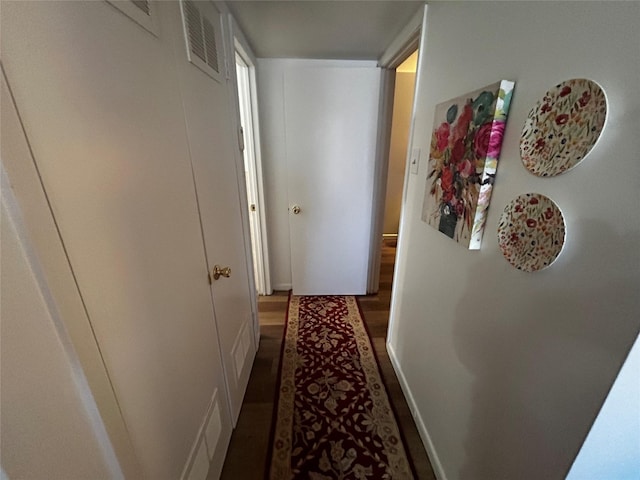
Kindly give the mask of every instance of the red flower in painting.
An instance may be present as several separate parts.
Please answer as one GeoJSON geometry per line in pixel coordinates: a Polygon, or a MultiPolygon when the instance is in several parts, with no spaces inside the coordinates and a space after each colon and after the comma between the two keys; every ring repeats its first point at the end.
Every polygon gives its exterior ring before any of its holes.
{"type": "Polygon", "coordinates": [[[458,163],[463,157],[465,153],[465,147],[463,139],[458,139],[455,143],[451,152],[450,162],[454,164],[458,163]]]}
{"type": "Polygon", "coordinates": [[[438,150],[443,151],[447,147],[450,133],[450,127],[447,122],[443,122],[436,130],[435,133],[437,144],[438,150]]]}
{"type": "Polygon", "coordinates": [[[453,136],[454,140],[458,140],[463,139],[467,136],[469,128],[470,123],[473,117],[473,109],[470,103],[467,103],[464,108],[454,128],[454,134],[453,136]]]}
{"type": "Polygon", "coordinates": [[[534,197],[533,197],[529,200],[529,204],[534,205],[538,204],[539,202],[538,198],[534,197]]]}
{"type": "Polygon", "coordinates": [[[564,86],[560,93],[560,96],[563,97],[572,92],[571,87],[567,86],[564,86]]]}
{"type": "Polygon", "coordinates": [[[550,104],[549,103],[545,103],[541,108],[541,112],[544,113],[550,112],[552,109],[550,104]]]}
{"type": "Polygon", "coordinates": [[[591,94],[587,91],[584,91],[582,95],[578,100],[580,107],[585,107],[589,102],[591,98],[591,94]]]}
{"type": "Polygon", "coordinates": [[[537,226],[537,222],[535,219],[529,218],[526,221],[527,226],[530,228],[534,228],[537,226]]]}
{"type": "Polygon", "coordinates": [[[445,168],[442,172],[441,179],[441,187],[444,192],[453,191],[453,173],[449,168],[445,168]]]}
{"type": "Polygon", "coordinates": [[[554,212],[552,208],[548,207],[544,213],[544,215],[545,219],[549,220],[550,219],[554,216],[554,212]]]}
{"type": "Polygon", "coordinates": [[[534,147],[534,149],[537,150],[543,150],[546,145],[546,143],[544,139],[540,138],[535,142],[534,147]]]}
{"type": "Polygon", "coordinates": [[[567,123],[569,119],[569,118],[568,114],[561,114],[556,117],[555,121],[557,125],[563,125],[567,123]]]}

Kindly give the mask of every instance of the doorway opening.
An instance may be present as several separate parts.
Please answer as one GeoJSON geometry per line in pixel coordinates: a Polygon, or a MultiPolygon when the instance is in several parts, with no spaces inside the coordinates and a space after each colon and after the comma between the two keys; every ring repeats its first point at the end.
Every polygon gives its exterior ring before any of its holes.
{"type": "Polygon", "coordinates": [[[414,50],[396,69],[390,137],[389,155],[383,224],[383,241],[391,247],[396,247],[399,227],[403,189],[408,152],[416,74],[418,50],[414,50]]]}
{"type": "Polygon", "coordinates": [[[418,27],[399,50],[393,53],[383,72],[383,86],[381,92],[381,108],[379,134],[377,181],[374,208],[374,226],[372,230],[368,293],[375,294],[382,287],[381,283],[391,282],[391,276],[381,271],[382,263],[390,264],[391,274],[395,269],[395,261],[404,193],[409,171],[407,163],[411,161],[411,172],[416,173],[419,166],[419,152],[409,152],[413,119],[413,114],[420,31],[418,27]]]}
{"type": "Polygon", "coordinates": [[[272,293],[270,282],[267,240],[266,233],[266,222],[264,212],[264,199],[260,150],[256,92],[255,69],[250,57],[244,53],[241,47],[236,43],[235,59],[243,149],[244,170],[245,174],[251,245],[256,290],[259,295],[268,295],[272,293]]]}

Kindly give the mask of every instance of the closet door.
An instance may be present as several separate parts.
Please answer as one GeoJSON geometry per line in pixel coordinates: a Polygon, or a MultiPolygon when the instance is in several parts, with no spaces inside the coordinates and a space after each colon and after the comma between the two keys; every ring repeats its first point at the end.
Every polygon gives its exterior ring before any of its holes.
{"type": "Polygon", "coordinates": [[[332,66],[332,62],[318,60],[313,67],[291,67],[285,74],[286,155],[287,161],[292,282],[294,294],[366,294],[371,226],[373,185],[376,145],[380,70],[370,62],[343,62],[341,66],[332,66]]]}
{"type": "Polygon", "coordinates": [[[229,68],[234,66],[232,50],[225,43],[225,32],[220,11],[213,2],[195,2],[187,0],[174,4],[174,8],[181,8],[182,22],[174,22],[174,47],[187,126],[187,130],[207,257],[216,321],[225,371],[232,416],[235,423],[239,414],[256,350],[251,307],[251,295],[255,295],[255,289],[250,285],[243,229],[240,195],[246,196],[246,192],[239,192],[239,185],[245,185],[244,178],[239,182],[239,175],[244,175],[235,121],[232,74],[229,68]]]}
{"type": "MultiPolygon", "coordinates": [[[[106,2],[7,2],[2,5],[2,60],[81,296],[145,479],[180,479],[194,448],[204,444],[197,441],[211,410],[216,425],[207,431],[209,456],[225,451],[232,430],[207,270],[189,153],[193,143],[187,137],[175,61],[171,22],[180,23],[180,13],[172,3],[150,2],[159,18],[157,31],[150,31],[106,2]]],[[[237,202],[216,200],[215,208],[234,210],[237,202]]],[[[211,175],[224,185],[228,180],[227,172],[213,169],[211,175]]],[[[228,129],[219,120],[206,131],[216,139],[216,129],[228,129]]],[[[196,122],[191,114],[187,127],[197,129],[196,122]]],[[[247,312],[238,310],[237,319],[245,318],[247,312]]],[[[243,270],[232,265],[233,275],[243,270]]],[[[227,262],[227,256],[212,261],[227,262]]]]}

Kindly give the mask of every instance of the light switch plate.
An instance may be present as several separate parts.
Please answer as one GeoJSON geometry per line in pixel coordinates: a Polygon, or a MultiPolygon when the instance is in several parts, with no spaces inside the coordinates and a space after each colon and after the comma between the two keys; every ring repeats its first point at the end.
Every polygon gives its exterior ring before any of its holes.
{"type": "Polygon", "coordinates": [[[417,175],[419,170],[420,156],[421,150],[418,148],[414,148],[411,155],[410,160],[410,170],[411,174],[415,174],[417,175]]]}

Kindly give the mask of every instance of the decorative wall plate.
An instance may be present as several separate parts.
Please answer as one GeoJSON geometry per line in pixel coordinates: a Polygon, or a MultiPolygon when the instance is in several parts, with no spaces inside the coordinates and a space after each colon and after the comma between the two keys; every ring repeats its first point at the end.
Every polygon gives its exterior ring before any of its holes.
{"type": "Polygon", "coordinates": [[[563,247],[565,239],[565,224],[563,216],[560,210],[554,202],[546,196],[536,193],[527,193],[517,197],[506,206],[500,218],[498,229],[498,241],[500,249],[507,260],[516,268],[524,271],[531,272],[545,268],[551,265],[559,255],[563,247]]]}
{"type": "Polygon", "coordinates": [[[521,158],[526,168],[536,175],[545,177],[558,175],[572,168],[585,158],[597,141],[604,127],[607,113],[607,103],[605,94],[598,84],[588,79],[572,79],[561,83],[550,89],[530,112],[523,128],[520,143],[521,158]]]}

